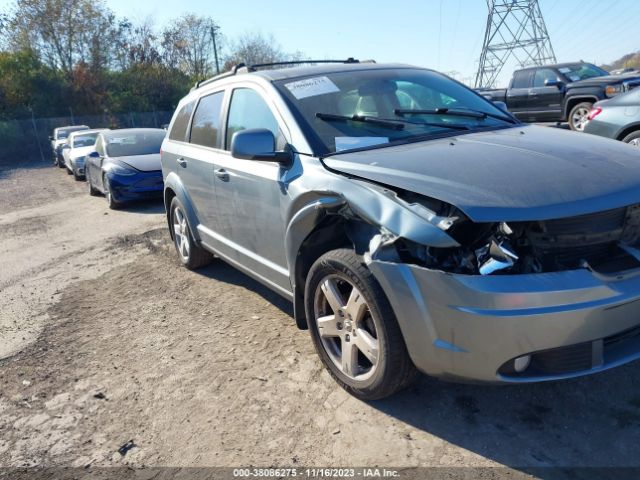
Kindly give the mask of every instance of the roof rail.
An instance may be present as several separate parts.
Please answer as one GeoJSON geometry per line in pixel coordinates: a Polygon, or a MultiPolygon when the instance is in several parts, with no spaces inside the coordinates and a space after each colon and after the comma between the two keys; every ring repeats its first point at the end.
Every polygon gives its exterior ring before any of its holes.
{"type": "Polygon", "coordinates": [[[191,91],[195,90],[203,86],[223,78],[236,75],[240,69],[241,69],[247,66],[243,63],[241,63],[234,66],[228,71],[217,75],[208,79],[202,80],[195,83],[194,87],[192,87],[191,91]]]}
{"type": "Polygon", "coordinates": [[[239,73],[255,72],[259,68],[309,64],[316,64],[339,63],[347,64],[364,63],[375,63],[375,60],[368,60],[360,61],[351,57],[344,60],[303,60],[287,61],[267,63],[260,64],[246,65],[243,63],[236,65],[229,71],[215,76],[211,78],[197,82],[191,90],[192,91],[220,79],[235,75],[239,73]]]}
{"type": "Polygon", "coordinates": [[[281,66],[297,65],[306,64],[316,64],[337,63],[352,64],[356,63],[360,63],[360,61],[351,57],[350,57],[345,60],[299,60],[289,61],[275,62],[259,64],[255,64],[247,66],[248,71],[253,72],[260,68],[268,67],[281,66]]]}

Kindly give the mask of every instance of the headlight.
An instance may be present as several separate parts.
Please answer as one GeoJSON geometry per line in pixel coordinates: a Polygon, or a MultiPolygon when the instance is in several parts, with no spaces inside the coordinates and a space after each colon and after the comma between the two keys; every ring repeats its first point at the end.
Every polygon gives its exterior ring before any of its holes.
{"type": "Polygon", "coordinates": [[[110,171],[117,175],[124,176],[128,176],[135,175],[137,172],[131,168],[125,166],[121,164],[113,164],[110,169],[110,171]]]}
{"type": "Polygon", "coordinates": [[[610,85],[605,88],[605,93],[607,97],[612,97],[617,95],[621,93],[622,91],[622,86],[623,85],[620,84],[616,85],[610,85]]]}

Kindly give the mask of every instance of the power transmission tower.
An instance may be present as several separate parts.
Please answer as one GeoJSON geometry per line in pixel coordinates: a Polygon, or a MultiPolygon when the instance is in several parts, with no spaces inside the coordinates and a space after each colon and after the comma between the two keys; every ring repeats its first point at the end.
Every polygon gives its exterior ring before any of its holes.
{"type": "Polygon", "coordinates": [[[475,83],[476,88],[483,87],[493,87],[505,63],[513,56],[520,66],[541,65],[557,62],[539,5],[537,0],[486,0],[489,11],[483,47],[475,83]]]}

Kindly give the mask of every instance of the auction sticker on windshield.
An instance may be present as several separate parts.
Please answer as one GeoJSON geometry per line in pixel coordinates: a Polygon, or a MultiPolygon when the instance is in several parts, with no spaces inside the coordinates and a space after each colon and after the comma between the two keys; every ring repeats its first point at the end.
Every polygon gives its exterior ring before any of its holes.
{"type": "Polygon", "coordinates": [[[309,97],[331,93],[340,92],[339,88],[326,76],[316,77],[293,82],[285,84],[285,86],[293,95],[298,100],[309,97]]]}

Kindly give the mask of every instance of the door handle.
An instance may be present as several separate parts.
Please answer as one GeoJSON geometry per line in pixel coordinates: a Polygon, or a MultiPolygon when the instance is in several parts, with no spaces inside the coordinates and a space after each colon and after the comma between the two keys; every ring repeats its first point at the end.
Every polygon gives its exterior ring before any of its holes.
{"type": "Polygon", "coordinates": [[[229,174],[225,169],[221,168],[214,171],[214,172],[216,176],[217,177],[223,181],[228,181],[229,179],[229,174]]]}
{"type": "Polygon", "coordinates": [[[181,167],[186,168],[187,164],[187,161],[183,158],[182,157],[177,159],[177,162],[181,167]]]}

